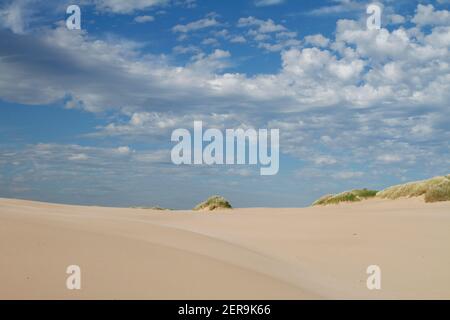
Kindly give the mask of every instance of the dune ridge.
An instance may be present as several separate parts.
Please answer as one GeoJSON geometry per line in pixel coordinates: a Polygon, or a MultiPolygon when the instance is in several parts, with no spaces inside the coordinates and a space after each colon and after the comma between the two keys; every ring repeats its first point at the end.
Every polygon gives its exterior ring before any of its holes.
{"type": "Polygon", "coordinates": [[[396,200],[400,198],[411,198],[418,197],[423,199],[427,203],[446,201],[450,201],[450,175],[445,176],[438,176],[430,179],[406,183],[389,187],[381,191],[362,189],[357,189],[336,194],[330,194],[320,197],[319,199],[312,203],[312,206],[331,205],[347,202],[357,202],[376,197],[384,199],[396,200]]]}

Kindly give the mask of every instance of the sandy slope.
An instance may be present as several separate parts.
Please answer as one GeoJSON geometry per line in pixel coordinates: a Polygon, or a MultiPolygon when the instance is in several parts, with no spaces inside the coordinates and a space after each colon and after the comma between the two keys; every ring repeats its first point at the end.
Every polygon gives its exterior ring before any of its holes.
{"type": "Polygon", "coordinates": [[[372,200],[350,205],[300,209],[241,209],[219,213],[163,212],[138,209],[124,209],[59,205],[17,200],[0,199],[0,299],[29,298],[171,299],[232,299],[377,298],[450,298],[450,203],[424,204],[419,199],[391,201],[387,200],[372,200]],[[82,268],[82,291],[70,291],[66,289],[66,267],[73,263],[82,268]],[[366,287],[366,267],[374,263],[382,268],[382,291],[369,291],[366,287]]]}

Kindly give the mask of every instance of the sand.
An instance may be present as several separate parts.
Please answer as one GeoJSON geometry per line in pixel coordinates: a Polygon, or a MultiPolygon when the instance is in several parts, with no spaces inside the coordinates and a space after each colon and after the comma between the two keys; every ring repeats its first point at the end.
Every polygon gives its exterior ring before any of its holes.
{"type": "Polygon", "coordinates": [[[166,212],[141,209],[127,209],[62,205],[0,198],[0,299],[401,299],[450,299],[450,202],[426,204],[420,199],[386,200],[369,200],[354,204],[298,209],[238,209],[212,213],[184,211],[166,212]],[[382,272],[382,290],[368,290],[366,286],[366,270],[369,265],[379,265],[382,272]],[[67,290],[66,285],[66,267],[78,264],[81,268],[81,290],[67,290]]]}

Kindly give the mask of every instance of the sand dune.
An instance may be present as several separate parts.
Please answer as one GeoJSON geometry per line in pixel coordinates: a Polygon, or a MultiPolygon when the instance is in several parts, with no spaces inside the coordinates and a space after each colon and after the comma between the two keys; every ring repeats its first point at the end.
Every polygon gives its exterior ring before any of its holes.
{"type": "Polygon", "coordinates": [[[29,299],[298,299],[402,298],[450,299],[450,202],[426,204],[420,199],[392,200],[369,200],[353,204],[299,209],[240,209],[211,213],[186,211],[166,212],[138,209],[126,209],[59,205],[20,200],[0,199],[0,299],[24,298],[29,299]],[[382,272],[382,290],[370,292],[366,286],[366,267],[373,264],[380,265],[382,272]],[[66,290],[66,267],[73,264],[80,265],[82,272],[82,290],[66,290]]]}

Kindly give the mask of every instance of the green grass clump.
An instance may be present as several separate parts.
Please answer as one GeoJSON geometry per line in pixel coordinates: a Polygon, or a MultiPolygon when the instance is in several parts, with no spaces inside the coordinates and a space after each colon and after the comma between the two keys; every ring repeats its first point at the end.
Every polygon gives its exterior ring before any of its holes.
{"type": "Polygon", "coordinates": [[[323,196],[312,204],[313,206],[335,204],[343,202],[355,202],[374,197],[395,200],[403,197],[410,198],[423,196],[426,203],[429,203],[443,201],[450,201],[450,175],[446,176],[441,176],[426,180],[419,181],[393,186],[378,192],[374,190],[362,189],[347,191],[339,194],[323,196]]]}
{"type": "Polygon", "coordinates": [[[327,195],[322,197],[316,201],[312,204],[313,206],[324,205],[336,204],[344,202],[357,202],[366,199],[370,198],[375,197],[378,191],[365,189],[355,189],[357,190],[348,191],[334,195],[327,195]]]}
{"type": "Polygon", "coordinates": [[[415,197],[424,196],[426,202],[446,201],[450,200],[450,193],[449,189],[450,181],[450,175],[446,176],[435,177],[431,179],[408,183],[406,184],[394,186],[381,191],[376,196],[382,198],[390,199],[394,200],[403,197],[415,197]]]}
{"type": "Polygon", "coordinates": [[[232,209],[232,207],[230,203],[224,198],[220,196],[212,196],[205,201],[196,206],[193,210],[208,210],[210,211],[222,209],[232,209]]]}
{"type": "Polygon", "coordinates": [[[361,190],[353,190],[352,192],[357,196],[364,199],[375,197],[377,195],[378,191],[377,190],[359,189],[361,190]]]}
{"type": "Polygon", "coordinates": [[[323,196],[317,200],[312,204],[313,206],[320,205],[325,205],[328,200],[333,197],[335,196],[333,194],[329,194],[324,196],[323,196]]]}

